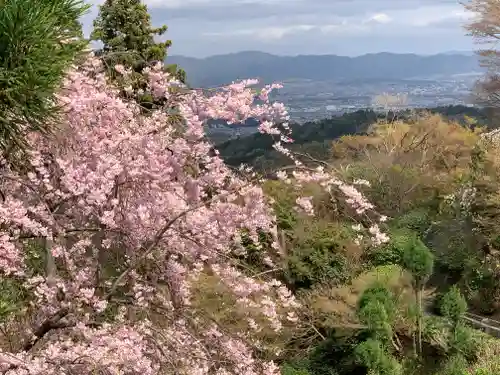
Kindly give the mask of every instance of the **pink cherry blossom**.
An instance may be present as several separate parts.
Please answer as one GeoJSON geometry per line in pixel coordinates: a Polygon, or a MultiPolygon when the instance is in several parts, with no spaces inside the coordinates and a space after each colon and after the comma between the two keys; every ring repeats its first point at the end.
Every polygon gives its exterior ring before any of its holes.
{"type": "MultiPolygon", "coordinates": [[[[207,119],[218,118],[232,123],[254,118],[261,122],[260,130],[275,138],[275,148],[290,157],[297,167],[293,174],[281,173],[279,177],[298,185],[309,182],[321,184],[327,190],[338,189],[360,216],[375,208],[357,189],[322,169],[308,170],[286,145],[293,142],[288,124],[289,116],[283,104],[269,102],[269,93],[280,85],[270,85],[257,92],[250,87],[256,80],[241,81],[213,91],[189,90],[163,72],[160,64],[144,70],[150,85],[144,90],[166,103],[164,107],[147,112],[135,102],[123,99],[118,89],[108,83],[99,60],[91,56],[87,61],[69,72],[57,98],[64,111],[56,135],[50,139],[31,133],[28,140],[31,146],[25,169],[15,170],[2,163],[0,189],[3,197],[0,201],[0,273],[18,282],[28,292],[33,323],[24,336],[20,335],[22,349],[16,353],[0,352],[0,367],[6,375],[43,375],[111,373],[127,375],[176,373],[193,375],[214,373],[243,375],[278,374],[280,369],[272,361],[264,362],[254,355],[255,349],[280,351],[260,341],[258,334],[264,330],[278,333],[297,323],[299,305],[290,291],[269,273],[254,275],[234,262],[234,252],[243,250],[238,242],[243,231],[255,242],[261,230],[274,235],[274,242],[265,255],[263,267],[273,267],[272,260],[280,257],[275,218],[262,190],[254,180],[240,177],[227,167],[217,153],[211,157],[211,145],[205,141],[203,127],[207,119]],[[199,304],[197,290],[204,277],[211,277],[232,302],[225,305],[236,319],[248,325],[245,329],[219,326],[217,319],[199,304]],[[43,270],[30,266],[27,247],[30,240],[46,263],[43,270]]],[[[388,240],[375,222],[367,231],[380,243],[388,240]]],[[[310,198],[302,197],[296,202],[311,214],[312,205],[310,198]]],[[[128,69],[118,65],[114,70],[122,75],[127,88],[128,69]]]]}
{"type": "MultiPolygon", "coordinates": [[[[23,340],[23,350],[16,353],[1,353],[0,364],[8,375],[93,374],[104,368],[108,373],[128,375],[175,373],[192,374],[225,373],[246,375],[277,374],[279,369],[271,362],[265,363],[254,357],[254,348],[263,345],[252,337],[254,323],[278,332],[293,321],[297,305],[292,294],[282,291],[283,286],[270,278],[254,278],[238,269],[231,256],[238,234],[245,229],[254,240],[260,230],[276,234],[275,219],[262,191],[254,182],[238,178],[217,155],[209,157],[211,146],[203,139],[203,123],[210,116],[239,122],[251,116],[272,121],[285,114],[284,108],[264,101],[254,105],[255,95],[245,88],[254,81],[236,83],[209,96],[197,91],[179,91],[180,86],[156,66],[146,71],[150,85],[147,89],[153,96],[162,98],[182,116],[181,133],[169,124],[170,114],[166,109],[145,113],[136,103],[121,98],[117,89],[109,85],[98,60],[90,56],[87,62],[69,72],[57,98],[64,109],[57,135],[50,140],[31,133],[27,170],[20,172],[3,166],[0,190],[6,198],[0,201],[0,244],[2,251],[0,270],[5,277],[16,277],[31,296],[33,325],[23,340]],[[192,287],[203,274],[213,274],[235,299],[237,308],[247,314],[248,329],[240,331],[220,329],[194,302],[192,287]],[[31,269],[26,260],[25,244],[35,238],[46,262],[45,270],[31,269]]],[[[127,76],[127,69],[117,66],[116,71],[127,76]]]]}

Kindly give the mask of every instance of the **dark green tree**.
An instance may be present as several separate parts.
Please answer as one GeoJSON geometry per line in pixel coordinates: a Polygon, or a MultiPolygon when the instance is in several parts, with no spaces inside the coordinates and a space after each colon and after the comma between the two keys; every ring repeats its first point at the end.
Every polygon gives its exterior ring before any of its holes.
{"type": "Polygon", "coordinates": [[[357,314],[361,323],[365,324],[371,337],[357,345],[354,351],[354,356],[357,362],[365,366],[371,373],[379,375],[398,375],[402,373],[402,367],[391,353],[395,348],[398,352],[402,349],[393,328],[396,311],[396,302],[394,297],[388,289],[378,283],[365,290],[358,302],[357,314]]]}
{"type": "Polygon", "coordinates": [[[449,319],[455,329],[459,324],[461,319],[467,310],[467,303],[460,291],[456,286],[452,286],[448,292],[443,296],[440,302],[440,311],[443,316],[449,319]]]}
{"type": "MultiPolygon", "coordinates": [[[[167,55],[167,50],[171,45],[171,41],[157,42],[154,36],[162,36],[168,30],[166,25],[156,28],[152,27],[150,16],[146,5],[139,0],[107,0],[100,7],[99,15],[94,21],[94,28],[90,39],[103,42],[102,49],[97,52],[109,68],[110,75],[114,74],[114,65],[119,64],[132,68],[134,72],[140,74],[144,68],[155,62],[164,62],[167,55]]],[[[164,68],[183,82],[185,78],[184,70],[178,70],[176,65],[169,65],[164,68]]]]}
{"type": "Polygon", "coordinates": [[[418,354],[422,355],[422,341],[423,319],[423,305],[422,296],[425,284],[433,271],[434,261],[434,257],[429,249],[418,237],[415,233],[409,232],[405,242],[401,244],[402,248],[402,266],[413,275],[413,285],[417,309],[416,325],[417,325],[416,345],[415,349],[418,350],[418,354]]]}
{"type": "Polygon", "coordinates": [[[357,314],[361,322],[367,326],[373,338],[378,340],[387,346],[400,349],[400,344],[394,332],[393,327],[396,315],[396,302],[394,297],[390,291],[381,284],[377,283],[364,291],[358,302],[357,314]]]}
{"type": "Polygon", "coordinates": [[[474,360],[477,352],[477,345],[471,334],[471,329],[464,324],[462,319],[467,310],[467,303],[457,286],[452,286],[448,292],[443,296],[440,302],[440,309],[441,313],[451,324],[450,334],[448,340],[448,351],[450,356],[450,360],[457,357],[461,357],[465,360],[474,360]]]}
{"type": "Polygon", "coordinates": [[[48,124],[56,124],[57,110],[53,95],[58,88],[68,67],[78,58],[88,43],[83,40],[81,26],[78,20],[89,9],[81,0],[0,0],[0,147],[4,156],[13,157],[17,150],[22,150],[26,147],[25,136],[28,131],[50,132],[53,128],[48,124]]]}
{"type": "Polygon", "coordinates": [[[380,341],[373,339],[368,339],[357,346],[355,350],[354,354],[358,362],[363,364],[370,370],[370,374],[379,375],[402,375],[402,367],[394,357],[390,355],[380,341]]]}

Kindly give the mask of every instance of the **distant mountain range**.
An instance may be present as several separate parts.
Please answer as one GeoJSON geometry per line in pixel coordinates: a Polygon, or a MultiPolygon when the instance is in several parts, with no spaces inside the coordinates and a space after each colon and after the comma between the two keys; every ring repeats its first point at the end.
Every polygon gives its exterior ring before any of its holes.
{"type": "Polygon", "coordinates": [[[449,55],[459,55],[474,56],[476,53],[473,51],[463,51],[453,50],[451,51],[447,51],[442,53],[442,54],[449,55]]]}
{"type": "Polygon", "coordinates": [[[477,72],[481,72],[477,56],[470,52],[449,52],[428,56],[409,54],[381,53],[369,54],[356,57],[351,57],[332,55],[313,55],[279,56],[261,52],[249,51],[222,55],[218,55],[200,59],[196,58],[180,56],[169,56],[166,61],[170,64],[177,64],[186,71],[189,84],[199,87],[208,87],[226,84],[238,79],[253,78],[258,78],[267,83],[274,81],[281,81],[295,79],[344,81],[355,80],[399,79],[422,78],[440,75],[450,76],[456,74],[465,74],[477,72]]]}

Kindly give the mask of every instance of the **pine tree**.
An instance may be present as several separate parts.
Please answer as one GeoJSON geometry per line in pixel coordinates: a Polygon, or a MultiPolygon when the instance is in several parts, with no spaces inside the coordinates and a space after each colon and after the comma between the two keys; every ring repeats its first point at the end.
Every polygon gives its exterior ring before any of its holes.
{"type": "MultiPolygon", "coordinates": [[[[101,56],[106,65],[110,74],[114,75],[114,65],[120,64],[133,69],[138,75],[144,68],[155,62],[163,62],[167,55],[167,50],[171,45],[171,41],[156,42],[154,37],[163,35],[168,30],[166,25],[156,28],[152,27],[150,16],[146,5],[139,0],[107,0],[100,8],[99,15],[94,21],[94,29],[90,39],[103,42],[103,48],[96,53],[101,56]]],[[[183,70],[178,70],[176,65],[168,65],[165,69],[183,82],[186,78],[183,70]]]]}
{"type": "Polygon", "coordinates": [[[25,136],[28,131],[50,132],[53,128],[48,124],[54,124],[58,113],[54,98],[54,94],[63,78],[67,69],[88,45],[84,38],[79,20],[89,7],[79,0],[0,0],[0,146],[3,156],[11,158],[16,150],[22,150],[26,147],[25,136]]]}
{"type": "Polygon", "coordinates": [[[416,345],[415,346],[416,352],[419,356],[422,355],[422,351],[423,317],[423,311],[424,307],[422,298],[425,285],[428,279],[432,275],[434,264],[434,256],[428,247],[423,243],[415,232],[413,232],[408,235],[406,242],[402,244],[402,266],[413,275],[413,285],[417,310],[416,322],[417,330],[414,337],[416,345]]]}

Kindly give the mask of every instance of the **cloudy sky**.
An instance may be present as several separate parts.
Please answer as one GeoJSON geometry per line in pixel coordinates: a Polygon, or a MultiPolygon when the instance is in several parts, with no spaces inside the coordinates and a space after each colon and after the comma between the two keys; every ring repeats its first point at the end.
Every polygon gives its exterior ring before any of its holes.
{"type": "MultiPolygon", "coordinates": [[[[358,55],[382,51],[430,54],[446,51],[473,49],[472,38],[465,35],[463,25],[471,15],[466,13],[457,0],[146,0],[155,25],[168,24],[168,37],[174,43],[169,53],[196,57],[250,50],[257,50],[281,55],[318,54],[358,55]]],[[[83,21],[86,31],[90,30],[92,20],[98,12],[95,5],[83,21]]],[[[104,0],[90,0],[96,5],[104,0]]]]}

